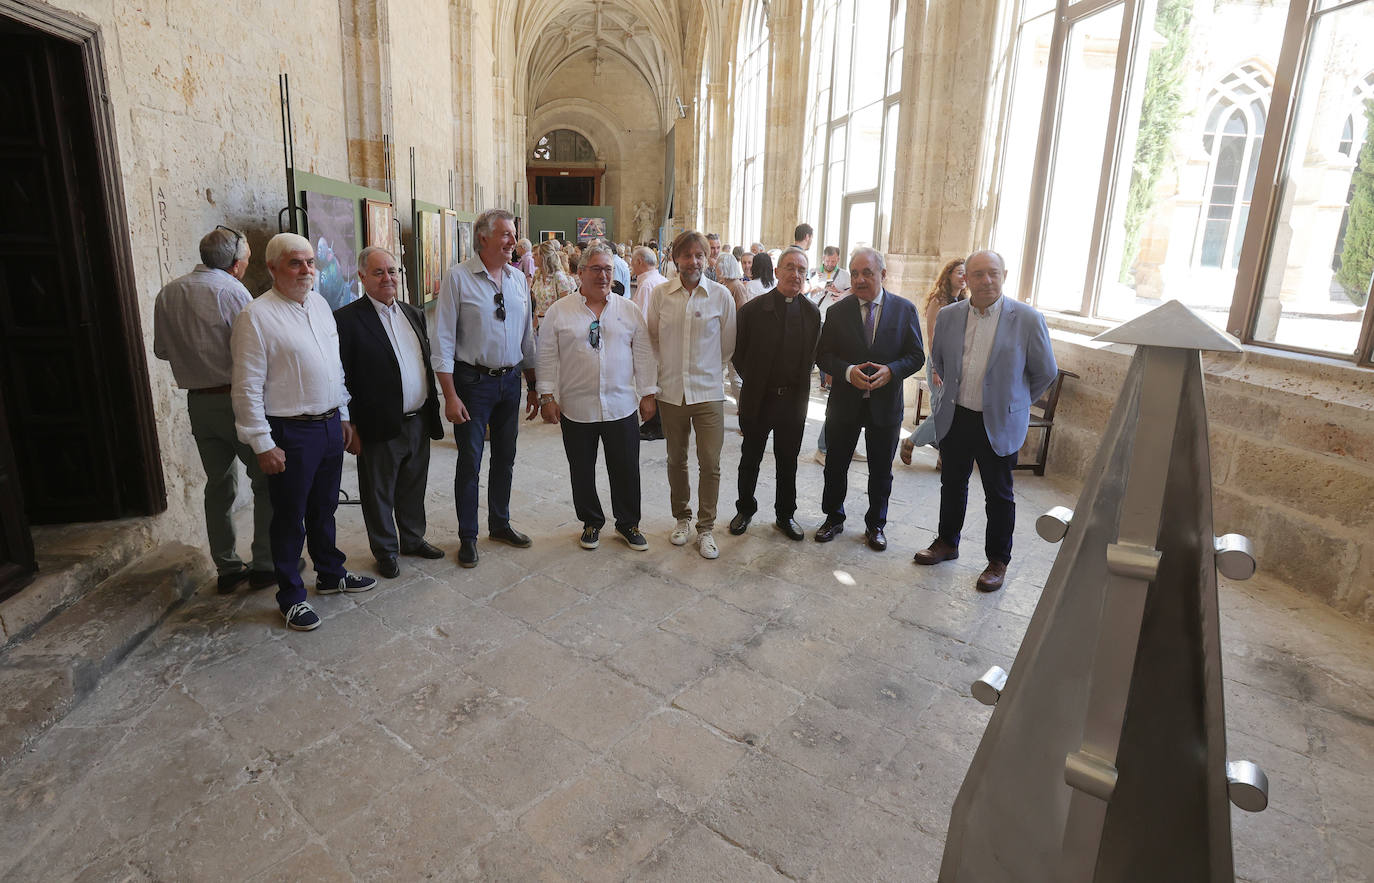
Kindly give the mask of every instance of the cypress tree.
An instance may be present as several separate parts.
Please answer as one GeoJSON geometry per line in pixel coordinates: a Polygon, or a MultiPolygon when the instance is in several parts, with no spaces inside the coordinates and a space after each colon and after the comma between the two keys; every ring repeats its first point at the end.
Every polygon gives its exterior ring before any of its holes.
{"type": "Polygon", "coordinates": [[[1352,178],[1352,196],[1348,211],[1348,222],[1341,257],[1341,265],[1336,278],[1353,304],[1363,306],[1367,299],[1371,277],[1374,273],[1374,100],[1366,100],[1364,111],[1366,119],[1365,137],[1352,178]]]}

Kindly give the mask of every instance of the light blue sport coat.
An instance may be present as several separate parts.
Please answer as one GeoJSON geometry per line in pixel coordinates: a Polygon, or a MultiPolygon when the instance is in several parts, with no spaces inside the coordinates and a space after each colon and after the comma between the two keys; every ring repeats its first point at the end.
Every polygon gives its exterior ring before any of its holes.
{"type": "MultiPolygon", "coordinates": [[[[1000,317],[983,384],[983,422],[994,453],[1006,456],[1021,449],[1027,435],[1030,405],[1051,386],[1058,371],[1044,318],[1032,307],[1004,295],[1000,317]]],[[[941,308],[937,316],[935,336],[930,346],[930,365],[943,381],[944,389],[934,414],[937,439],[943,439],[951,427],[960,389],[964,343],[971,301],[965,299],[941,308]]]]}

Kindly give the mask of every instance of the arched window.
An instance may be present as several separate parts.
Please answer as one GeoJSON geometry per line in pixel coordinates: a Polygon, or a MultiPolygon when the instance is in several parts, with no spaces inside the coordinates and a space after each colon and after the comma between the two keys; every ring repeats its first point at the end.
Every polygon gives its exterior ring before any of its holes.
{"type": "Polygon", "coordinates": [[[752,0],[743,23],[734,68],[734,128],[732,150],[733,165],[730,222],[730,237],[746,246],[760,238],[764,159],[763,144],[768,103],[770,50],[767,6],[764,0],[752,0]]]}
{"type": "Polygon", "coordinates": [[[1238,260],[1258,168],[1260,147],[1264,133],[1271,83],[1268,73],[1255,63],[1246,63],[1226,76],[1209,95],[1202,144],[1209,161],[1204,198],[1194,252],[1194,265],[1201,267],[1233,270],[1238,260]]]}
{"type": "Polygon", "coordinates": [[[549,132],[538,140],[531,155],[534,160],[570,162],[592,162],[596,160],[595,150],[587,139],[578,132],[566,129],[558,129],[549,132]]]}
{"type": "MultiPolygon", "coordinates": [[[[1355,148],[1355,139],[1358,127],[1363,127],[1365,103],[1374,98],[1374,71],[1370,71],[1362,80],[1357,83],[1353,90],[1351,110],[1345,119],[1337,151],[1342,155],[1353,158],[1357,152],[1355,148]]],[[[1363,135],[1362,129],[1359,134],[1363,135]]]]}

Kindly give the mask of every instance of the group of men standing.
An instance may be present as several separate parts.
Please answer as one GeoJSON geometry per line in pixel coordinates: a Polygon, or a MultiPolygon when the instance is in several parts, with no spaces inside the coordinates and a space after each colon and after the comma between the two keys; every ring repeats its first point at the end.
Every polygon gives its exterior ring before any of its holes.
{"type": "MultiPolygon", "coordinates": [[[[319,593],[368,591],[376,580],[347,571],[334,524],[344,452],[356,454],[364,520],[379,575],[395,577],[401,554],[440,559],[445,553],[426,540],[425,500],[430,440],[444,437],[440,413],[453,425],[458,452],[455,488],[461,567],[477,566],[479,466],[489,440],[488,537],[524,549],[532,540],[512,526],[509,505],[520,415],[560,424],[583,548],[596,548],[606,521],[594,484],[598,448],[605,450],[615,530],[633,550],[649,547],[640,527],[639,422],[659,414],[666,442],[674,545],[694,544],[705,559],[719,556],[714,534],[724,434],[724,364],[731,361],[744,382],[737,402],[743,442],[731,535],[744,534],[759,507],[755,492],[767,440],[773,437],[776,528],[791,540],[805,538],[796,519],[796,473],[814,364],[834,379],[824,422],[829,441],[817,542],[829,542],[843,531],[848,469],[863,429],[869,464],[865,541],[876,551],[886,549],[887,500],[904,407],[901,382],[923,366],[925,355],[915,306],[885,290],[885,258],[874,249],[857,249],[847,270],[851,295],[835,301],[826,320],[806,295],[809,259],[803,247],[791,246],[779,256],[776,287],[737,310],[729,291],[707,275],[712,242],[691,230],[671,244],[676,275],[633,299],[615,296],[616,257],[606,246],[589,247],[578,269],[579,293],[554,302],[535,337],[526,280],[510,260],[517,233],[510,213],[492,209],[474,223],[476,254],[445,273],[430,330],[422,310],[397,300],[401,273],[394,255],[375,247],[362,250],[358,273],[364,296],[332,314],[315,289],[314,255],[308,239],[279,233],[266,246],[273,287],[254,301],[240,283],[250,252],[242,233],[219,227],[201,241],[202,264],[161,291],[155,310],[155,354],[171,362],[178,385],[187,389],[191,426],[206,472],[206,527],[221,592],[247,579],[253,587],[278,586],[277,602],[290,628],[307,631],[320,625],[300,575],[302,547],[308,545],[319,593]],[[243,462],[254,488],[255,532],[251,565],[238,559],[230,511],[236,492],[235,458],[243,462]],[[694,440],[698,470],[697,505],[693,511],[687,454],[694,440]]],[[[977,588],[998,589],[1010,557],[1014,512],[1010,471],[1026,433],[1029,405],[1048,387],[1056,371],[1043,320],[1033,309],[1001,297],[1002,260],[993,252],[978,252],[967,261],[972,299],[944,308],[931,358],[949,389],[934,417],[944,450],[939,535],[915,560],[928,565],[957,557],[969,476],[976,461],[988,499],[987,563],[977,588]]],[[[834,280],[837,261],[827,254],[827,277],[834,280]]]]}

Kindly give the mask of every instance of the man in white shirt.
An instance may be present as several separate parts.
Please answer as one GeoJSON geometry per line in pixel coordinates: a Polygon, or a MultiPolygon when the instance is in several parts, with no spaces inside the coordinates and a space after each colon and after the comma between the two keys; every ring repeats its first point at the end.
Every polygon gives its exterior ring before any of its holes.
{"type": "Polygon", "coordinates": [[[670,250],[679,275],[654,290],[649,307],[648,325],[658,363],[658,404],[667,445],[667,462],[672,510],[677,523],[670,540],[675,545],[685,545],[692,537],[692,516],[687,459],[689,437],[695,433],[699,476],[696,528],[698,551],[709,560],[719,556],[713,533],[719,490],[720,456],[724,438],[723,367],[734,353],[736,312],[733,298],[725,287],[703,277],[709,247],[704,236],[696,231],[687,231],[676,237],[670,250]]]}
{"type": "Polygon", "coordinates": [[[335,311],[340,353],[350,400],[352,443],[346,450],[356,455],[360,498],[369,544],[381,576],[394,579],[400,572],[397,554],[433,559],[443,558],[444,553],[426,541],[425,499],[431,440],[444,437],[423,310],[397,300],[401,272],[394,256],[383,248],[367,247],[358,255],[359,275],[365,296],[335,311]]]}
{"type": "Polygon", "coordinates": [[[446,270],[435,307],[431,363],[444,398],[444,416],[454,425],[459,457],[454,479],[460,541],[457,563],[466,569],[477,565],[479,472],[483,456],[486,428],[490,428],[491,453],[488,482],[488,536],[519,549],[531,546],[531,538],[511,527],[509,506],[520,414],[520,374],[525,373],[527,386],[526,417],[531,420],[538,412],[534,373],[534,340],[531,303],[524,275],[509,262],[516,239],[513,214],[495,208],[482,213],[473,224],[477,253],[471,258],[446,270]]]}
{"type": "Polygon", "coordinates": [[[542,416],[546,423],[559,423],[568,460],[574,507],[583,528],[579,542],[583,549],[596,549],[606,520],[596,489],[595,475],[598,443],[604,448],[616,530],[633,550],[644,551],[649,545],[640,531],[639,417],[647,418],[655,412],[656,364],[643,313],[631,300],[610,295],[614,268],[608,246],[590,246],[579,265],[580,293],[559,299],[547,310],[539,336],[536,375],[542,416]]]}
{"type": "Polygon", "coordinates": [[[1033,307],[1001,296],[1006,273],[1004,261],[995,251],[978,251],[969,257],[965,265],[970,297],[942,308],[936,321],[940,333],[932,343],[931,364],[944,383],[944,392],[932,416],[941,445],[941,497],[938,535],[931,545],[915,554],[915,563],[928,566],[956,558],[966,510],[969,478],[976,462],[984,490],[987,519],[985,550],[988,564],[974,584],[980,592],[1001,589],[1010,559],[1015,518],[1012,471],[1027,434],[1030,405],[1052,385],[1058,371],[1044,319],[1033,307]]]}
{"type": "Polygon", "coordinates": [[[168,283],[156,297],[154,319],[154,355],[170,362],[177,385],[187,391],[187,407],[192,433],[205,471],[204,510],[211,557],[218,573],[217,584],[220,593],[232,592],[235,586],[247,579],[252,589],[275,585],[269,531],[272,512],[266,480],[253,451],[237,439],[230,395],[231,368],[230,333],[235,317],[253,299],[241,282],[250,257],[250,247],[242,233],[219,226],[201,239],[199,249],[202,262],[190,273],[168,283]],[[244,465],[254,494],[254,521],[251,566],[246,566],[237,553],[232,511],[238,488],[237,458],[244,465]]]}
{"type": "Polygon", "coordinates": [[[310,605],[296,565],[306,542],[317,573],[316,591],[320,594],[370,591],[376,580],[346,571],[344,555],[336,546],[334,513],[337,507],[344,449],[351,441],[351,429],[346,428],[348,398],[340,356],[335,321],[325,300],[313,290],[316,278],[314,252],[308,240],[295,234],[279,233],[269,241],[265,256],[274,287],[244,308],[235,321],[231,337],[233,361],[232,399],[238,438],[252,448],[267,479],[273,508],[270,536],[278,587],[277,602],[291,629],[306,631],[316,628],[321,621],[310,605]]]}

